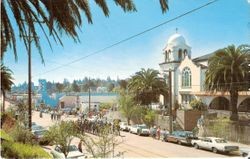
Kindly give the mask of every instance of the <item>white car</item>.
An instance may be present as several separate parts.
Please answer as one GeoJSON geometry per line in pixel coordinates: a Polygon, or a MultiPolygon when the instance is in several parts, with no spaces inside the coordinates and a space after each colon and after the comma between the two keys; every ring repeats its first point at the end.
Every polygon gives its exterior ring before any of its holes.
{"type": "Polygon", "coordinates": [[[245,157],[249,156],[247,157],[250,157],[250,147],[240,147],[240,152],[241,156],[245,157]]]}
{"type": "Polygon", "coordinates": [[[120,130],[125,131],[129,131],[129,126],[127,122],[120,122],[120,130]]]}
{"type": "Polygon", "coordinates": [[[134,125],[130,127],[130,133],[132,133],[136,134],[140,136],[141,135],[145,135],[149,136],[150,135],[150,131],[148,127],[144,124],[140,125],[136,124],[138,125],[134,125]]]}
{"type": "MultiPolygon", "coordinates": [[[[69,152],[67,156],[67,158],[81,159],[85,159],[86,158],[84,154],[80,152],[76,146],[74,145],[70,145],[69,148],[69,152]]],[[[55,159],[56,158],[64,159],[66,158],[59,145],[57,145],[53,147],[51,151],[51,153],[55,159]]]]}
{"type": "Polygon", "coordinates": [[[202,138],[199,138],[199,140],[192,140],[191,142],[193,146],[197,149],[201,148],[203,149],[207,149],[213,151],[215,153],[219,152],[224,152],[228,153],[234,151],[238,151],[239,149],[239,147],[235,145],[229,143],[225,140],[221,138],[211,137],[206,137],[202,138]]]}

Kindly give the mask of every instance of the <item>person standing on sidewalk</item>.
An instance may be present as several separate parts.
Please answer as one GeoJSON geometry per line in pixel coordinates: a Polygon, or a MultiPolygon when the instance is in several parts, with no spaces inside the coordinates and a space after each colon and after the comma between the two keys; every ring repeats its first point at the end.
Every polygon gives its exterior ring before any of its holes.
{"type": "Polygon", "coordinates": [[[160,137],[160,131],[161,133],[160,125],[157,130],[157,138],[159,141],[160,137]]]}

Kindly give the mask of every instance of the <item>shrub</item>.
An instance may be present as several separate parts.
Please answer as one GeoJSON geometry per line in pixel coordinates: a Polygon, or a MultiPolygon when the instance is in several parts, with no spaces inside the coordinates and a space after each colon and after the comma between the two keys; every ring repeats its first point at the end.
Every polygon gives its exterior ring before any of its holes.
{"type": "Polygon", "coordinates": [[[13,141],[13,138],[9,135],[3,130],[1,128],[0,132],[1,138],[2,139],[9,141],[13,141]]]}
{"type": "Polygon", "coordinates": [[[34,142],[34,140],[32,140],[34,136],[28,129],[26,129],[23,127],[19,125],[16,125],[16,127],[12,129],[12,131],[10,133],[11,136],[13,137],[14,141],[24,143],[24,144],[27,143],[33,144],[34,142]]]}
{"type": "Polygon", "coordinates": [[[190,106],[195,110],[198,110],[203,111],[207,110],[207,106],[200,100],[195,99],[190,102],[190,106]]]}
{"type": "Polygon", "coordinates": [[[40,147],[38,146],[19,143],[11,142],[4,141],[2,144],[2,157],[9,158],[51,158],[51,156],[44,150],[40,147]]]}
{"type": "Polygon", "coordinates": [[[16,121],[15,120],[11,115],[12,114],[6,113],[1,113],[1,125],[4,131],[5,130],[7,132],[8,132],[16,125],[16,121]]]}

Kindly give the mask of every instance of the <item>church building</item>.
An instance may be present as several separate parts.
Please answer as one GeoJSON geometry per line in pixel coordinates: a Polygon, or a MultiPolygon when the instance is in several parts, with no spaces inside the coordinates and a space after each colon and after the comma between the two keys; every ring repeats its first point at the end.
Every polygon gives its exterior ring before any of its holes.
{"type": "MultiPolygon", "coordinates": [[[[172,85],[172,106],[176,101],[180,104],[182,108],[187,109],[191,108],[189,104],[193,99],[201,99],[203,103],[207,105],[209,109],[225,110],[229,110],[229,105],[230,97],[228,93],[217,92],[212,94],[209,92],[205,91],[204,85],[205,79],[205,73],[208,67],[208,58],[212,56],[214,53],[207,54],[203,56],[192,59],[192,53],[191,46],[188,45],[184,37],[180,33],[175,33],[169,38],[165,47],[163,50],[164,57],[164,61],[159,64],[162,74],[169,74],[170,70],[172,77],[171,81],[172,85]]],[[[250,91],[246,91],[242,92],[239,92],[238,105],[239,111],[250,111],[250,91]]]]}

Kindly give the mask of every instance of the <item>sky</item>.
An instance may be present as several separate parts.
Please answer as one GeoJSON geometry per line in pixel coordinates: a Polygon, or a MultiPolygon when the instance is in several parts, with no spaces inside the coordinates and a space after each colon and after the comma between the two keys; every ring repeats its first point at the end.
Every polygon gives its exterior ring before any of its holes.
{"type": "MultiPolygon", "coordinates": [[[[138,12],[124,13],[123,10],[112,1],[108,1],[108,5],[110,9],[110,15],[108,18],[104,16],[100,8],[92,1],[89,1],[93,19],[93,24],[88,24],[86,18],[83,16],[83,25],[78,31],[80,42],[76,43],[70,38],[63,34],[61,38],[63,42],[64,46],[52,42],[53,50],[51,50],[42,33],[40,38],[45,64],[42,64],[40,56],[34,45],[32,48],[32,81],[37,85],[39,79],[45,79],[49,81],[62,82],[65,78],[71,81],[74,79],[82,79],[86,76],[92,78],[97,78],[106,79],[108,75],[113,79],[123,79],[128,78],[143,68],[151,68],[159,70],[159,63],[164,62],[163,49],[166,45],[168,38],[176,32],[176,28],[178,28],[178,33],[184,36],[188,45],[191,46],[192,58],[198,57],[215,51],[226,46],[233,44],[237,46],[241,44],[250,44],[250,0],[220,0],[202,9],[187,15],[123,43],[94,55],[90,56],[70,65],[54,70],[53,69],[70,62],[86,56],[115,43],[173,18],[211,1],[209,0],[169,0],[169,11],[163,14],[158,0],[134,0],[138,12]]],[[[24,46],[20,39],[17,39],[18,61],[15,61],[14,55],[12,50],[8,49],[4,58],[4,64],[13,71],[14,81],[16,85],[28,80],[28,57],[24,46]]]]}

